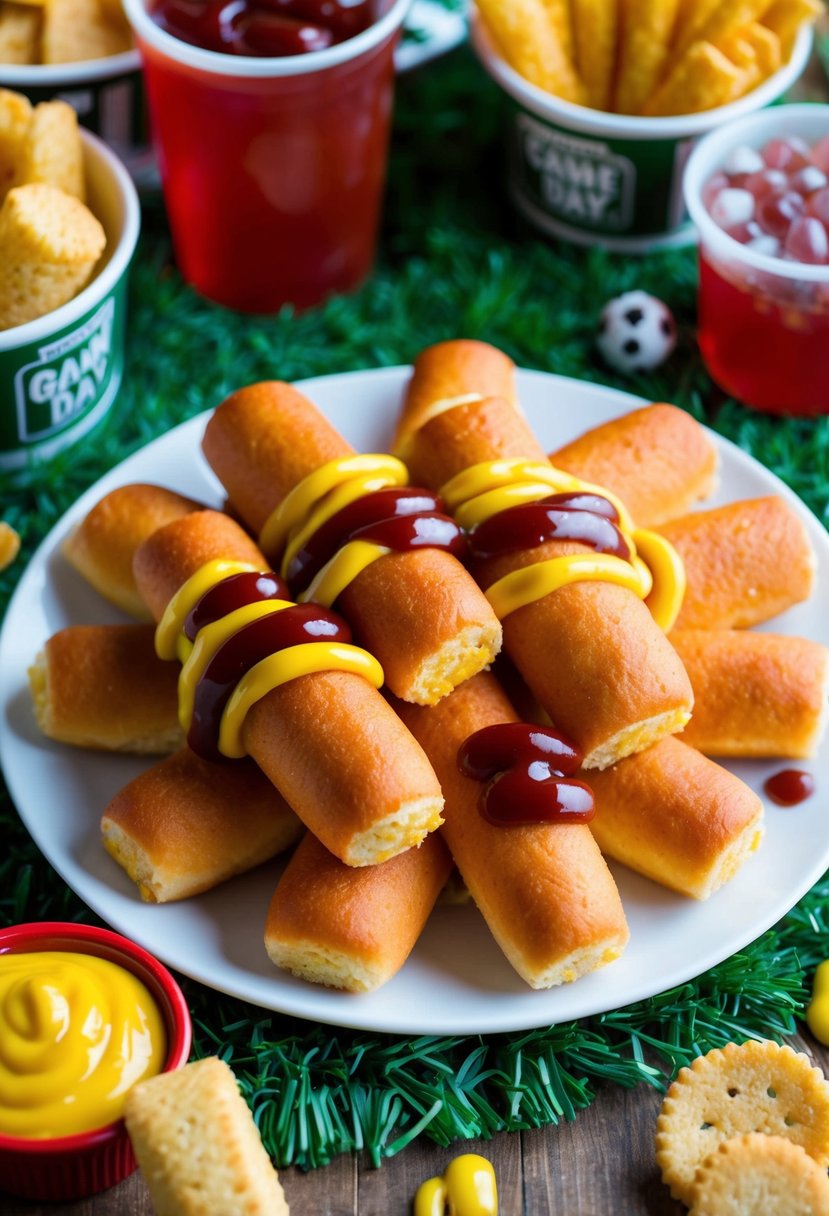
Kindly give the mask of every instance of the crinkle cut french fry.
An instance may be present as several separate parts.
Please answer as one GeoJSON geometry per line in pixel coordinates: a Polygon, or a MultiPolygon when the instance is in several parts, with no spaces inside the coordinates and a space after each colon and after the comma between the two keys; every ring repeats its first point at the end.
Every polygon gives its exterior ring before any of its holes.
{"type": "Polygon", "coordinates": [[[744,73],[713,45],[706,42],[698,42],[693,45],[645,106],[643,113],[649,116],[666,116],[707,110],[726,104],[739,95],[744,81],[744,73]]]}
{"type": "Polygon", "coordinates": [[[772,30],[759,22],[751,22],[741,32],[741,36],[753,46],[763,78],[767,77],[779,69],[783,61],[782,47],[780,37],[772,30]]]}
{"type": "Polygon", "coordinates": [[[553,30],[566,57],[571,63],[575,63],[574,48],[573,27],[571,13],[571,0],[542,0],[542,5],[546,12],[553,30]]]}
{"type": "Polygon", "coordinates": [[[556,35],[550,17],[541,0],[479,0],[478,7],[491,34],[507,60],[516,71],[531,83],[566,100],[581,103],[585,100],[584,90],[556,35]]]}
{"type": "Polygon", "coordinates": [[[774,0],[761,17],[762,24],[777,34],[780,40],[783,59],[788,58],[798,32],[804,23],[814,21],[826,11],[821,0],[774,0]]]}
{"type": "Polygon", "coordinates": [[[672,62],[675,62],[697,37],[700,29],[705,25],[709,18],[719,5],[722,0],[680,0],[672,43],[672,62]]]}
{"type": "MultiPolygon", "coordinates": [[[[700,41],[718,44],[721,39],[759,19],[769,7],[769,0],[720,0],[702,23],[693,29],[690,42],[700,41]]],[[[678,46],[675,51],[680,52],[685,48],[678,46]]],[[[690,45],[686,40],[686,48],[690,45]]]]}
{"type": "Polygon", "coordinates": [[[617,77],[614,108],[620,113],[638,114],[658,85],[669,53],[669,46],[677,14],[678,0],[621,0],[619,20],[620,24],[617,77]]]}
{"type": "Polygon", "coordinates": [[[586,92],[587,103],[593,108],[607,111],[611,105],[616,53],[616,45],[618,25],[618,5],[616,0],[572,0],[572,15],[575,65],[586,92]]]}
{"type": "Polygon", "coordinates": [[[741,95],[756,87],[763,78],[763,73],[757,58],[757,53],[754,47],[744,36],[744,30],[732,31],[717,43],[717,49],[721,50],[735,65],[743,73],[743,79],[740,90],[741,95]]]}

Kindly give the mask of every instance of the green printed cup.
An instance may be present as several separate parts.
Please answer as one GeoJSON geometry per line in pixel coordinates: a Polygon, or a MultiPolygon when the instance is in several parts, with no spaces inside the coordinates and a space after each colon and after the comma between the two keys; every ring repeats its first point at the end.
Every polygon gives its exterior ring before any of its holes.
{"type": "Polygon", "coordinates": [[[484,67],[508,97],[508,190],[515,208],[529,224],[544,235],[584,245],[601,245],[611,250],[635,253],[693,242],[697,235],[684,207],[682,184],[684,165],[696,141],[706,132],[775,101],[802,72],[812,48],[811,29],[802,27],[788,63],[751,93],[728,105],[700,113],[662,118],[646,118],[602,112],[561,100],[524,80],[498,53],[477,10],[472,7],[471,42],[484,67]]]}
{"type": "Polygon", "coordinates": [[[139,234],[140,214],[136,190],[126,169],[99,139],[83,131],[83,141],[89,205],[104,226],[108,244],[92,282],[69,303],[31,322],[0,332],[0,474],[12,474],[42,463],[83,437],[105,416],[120,387],[123,370],[127,272],[139,234]]]}

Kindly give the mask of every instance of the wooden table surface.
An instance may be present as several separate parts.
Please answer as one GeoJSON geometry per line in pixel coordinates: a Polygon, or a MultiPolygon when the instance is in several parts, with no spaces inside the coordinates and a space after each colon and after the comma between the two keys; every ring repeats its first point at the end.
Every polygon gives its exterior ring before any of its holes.
{"type": "MultiPolygon", "coordinates": [[[[291,1211],[296,1216],[409,1216],[415,1191],[422,1181],[442,1172],[448,1162],[459,1153],[475,1151],[487,1157],[495,1165],[501,1216],[651,1216],[680,1216],[686,1210],[672,1199],[660,1179],[654,1158],[654,1131],[661,1095],[645,1085],[629,1092],[609,1085],[601,1090],[594,1103],[573,1122],[532,1132],[500,1134],[490,1141],[461,1141],[446,1149],[418,1141],[375,1170],[354,1156],[342,1155],[327,1167],[305,1174],[291,1168],[280,1173],[291,1211]]],[[[139,1172],[124,1183],[92,1199],[74,1204],[38,1205],[0,1195],[1,1216],[153,1216],[153,1208],[139,1172]]],[[[791,1043],[796,1049],[806,1051],[829,1077],[829,1052],[806,1034],[791,1043]]],[[[231,1212],[216,1212],[211,1216],[237,1216],[231,1212]]]]}

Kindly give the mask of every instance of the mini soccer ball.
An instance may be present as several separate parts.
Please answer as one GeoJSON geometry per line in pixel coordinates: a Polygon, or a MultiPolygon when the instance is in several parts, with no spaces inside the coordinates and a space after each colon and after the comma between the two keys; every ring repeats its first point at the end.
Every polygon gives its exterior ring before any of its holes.
{"type": "Polygon", "coordinates": [[[616,370],[626,374],[655,369],[670,355],[676,345],[676,325],[670,310],[663,302],[641,290],[625,293],[606,304],[601,313],[597,339],[598,348],[605,361],[616,370]]]}

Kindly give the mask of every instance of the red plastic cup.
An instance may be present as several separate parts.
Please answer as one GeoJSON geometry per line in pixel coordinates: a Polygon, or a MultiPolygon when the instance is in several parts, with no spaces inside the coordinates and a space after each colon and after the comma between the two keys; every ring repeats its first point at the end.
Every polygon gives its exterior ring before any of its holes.
{"type": "Polygon", "coordinates": [[[199,292],[219,303],[245,312],[274,312],[286,303],[308,308],[332,293],[353,289],[363,281],[372,267],[385,177],[394,81],[394,49],[410,0],[388,0],[386,12],[367,30],[326,50],[282,58],[258,58],[211,52],[188,44],[163,31],[148,14],[148,0],[124,0],[144,64],[152,124],[176,258],[183,275],[199,292]]]}
{"type": "Polygon", "coordinates": [[[829,105],[802,104],[773,107],[726,125],[706,136],[693,151],[685,169],[684,188],[688,209],[700,233],[699,253],[698,342],[706,366],[717,385],[745,404],[766,413],[813,416],[829,413],[829,265],[809,265],[762,254],[733,239],[714,222],[703,201],[704,186],[723,166],[732,149],[746,145],[757,150],[776,137],[799,136],[812,146],[829,133],[829,105]]]}
{"type": "MultiPolygon", "coordinates": [[[[77,1134],[50,1138],[26,1138],[0,1134],[0,1190],[34,1200],[61,1202],[83,1198],[111,1187],[135,1171],[136,1161],[123,1118],[101,1127],[77,1134]]],[[[135,943],[107,929],[71,923],[45,922],[24,924],[0,930],[0,953],[16,952],[61,951],[98,956],[122,967],[141,979],[161,1011],[167,1034],[167,1052],[163,1069],[164,1073],[185,1065],[189,1055],[193,1030],[186,1000],[172,975],[161,963],[135,943]]]]}

